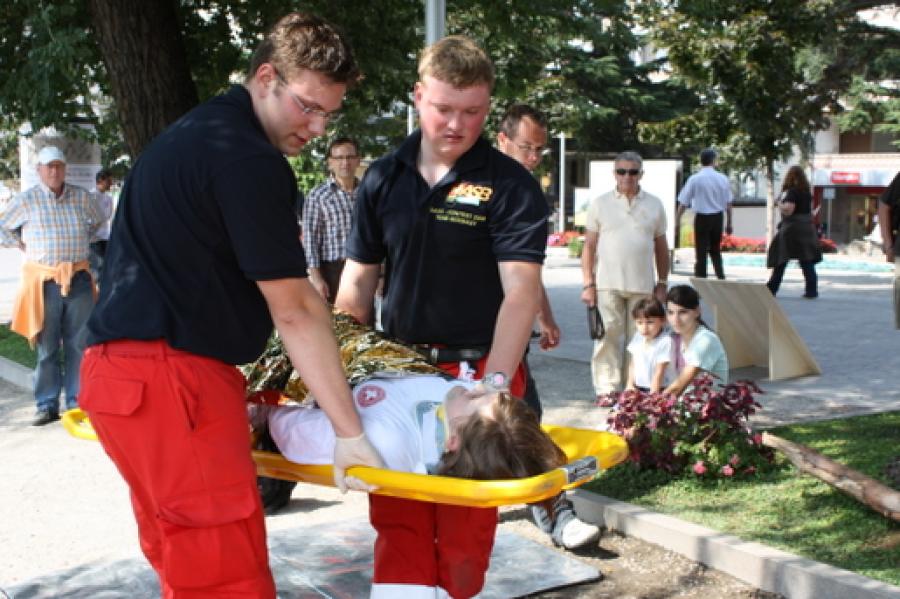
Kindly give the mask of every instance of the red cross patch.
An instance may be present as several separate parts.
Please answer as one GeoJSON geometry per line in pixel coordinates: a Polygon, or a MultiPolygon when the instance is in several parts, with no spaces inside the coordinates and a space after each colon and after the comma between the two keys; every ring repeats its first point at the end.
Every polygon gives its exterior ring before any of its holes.
{"type": "Polygon", "coordinates": [[[367,384],[360,387],[356,390],[356,400],[359,406],[363,408],[369,407],[381,401],[385,398],[385,393],[384,389],[375,385],[367,384]]]}

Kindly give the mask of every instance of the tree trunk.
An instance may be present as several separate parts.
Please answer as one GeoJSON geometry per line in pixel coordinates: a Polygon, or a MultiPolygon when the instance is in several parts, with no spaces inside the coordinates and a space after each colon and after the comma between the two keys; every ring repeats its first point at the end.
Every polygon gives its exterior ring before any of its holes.
{"type": "Polygon", "coordinates": [[[783,452],[798,469],[823,481],[863,503],[883,515],[896,521],[900,521],[900,492],[889,487],[874,479],[834,461],[807,447],[786,440],[769,433],[763,433],[762,444],[783,452]]]}
{"type": "Polygon", "coordinates": [[[134,161],[151,140],[170,124],[198,103],[197,90],[192,78],[181,33],[181,27],[176,0],[153,0],[145,2],[134,2],[130,0],[88,0],[93,24],[106,68],[126,143],[134,161]]]}

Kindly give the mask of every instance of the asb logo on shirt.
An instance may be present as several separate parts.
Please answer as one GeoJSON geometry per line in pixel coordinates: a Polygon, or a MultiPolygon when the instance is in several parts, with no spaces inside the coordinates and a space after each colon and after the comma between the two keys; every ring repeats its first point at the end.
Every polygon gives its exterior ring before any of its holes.
{"type": "Polygon", "coordinates": [[[483,202],[488,202],[492,195],[492,189],[489,187],[466,182],[460,182],[451,188],[447,197],[447,203],[456,203],[476,206],[483,202]]]}
{"type": "Polygon", "coordinates": [[[384,389],[378,386],[370,384],[365,384],[356,389],[356,403],[362,408],[369,407],[381,401],[385,398],[385,393],[384,389]]]}

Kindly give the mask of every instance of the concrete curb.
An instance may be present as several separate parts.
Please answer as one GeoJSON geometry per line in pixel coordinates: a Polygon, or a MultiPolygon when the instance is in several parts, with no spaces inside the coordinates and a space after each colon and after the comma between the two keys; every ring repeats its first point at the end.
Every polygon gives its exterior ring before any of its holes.
{"type": "Polygon", "coordinates": [[[789,599],[900,599],[900,587],[880,582],[852,572],[834,567],[757,543],[744,541],[739,538],[584,490],[575,490],[570,495],[580,518],[636,538],[653,543],[726,573],[765,591],[778,593],[789,599]]]}
{"type": "Polygon", "coordinates": [[[33,384],[32,378],[33,370],[16,362],[10,360],[4,357],[0,356],[0,378],[20,387],[27,389],[31,389],[33,384]]]}

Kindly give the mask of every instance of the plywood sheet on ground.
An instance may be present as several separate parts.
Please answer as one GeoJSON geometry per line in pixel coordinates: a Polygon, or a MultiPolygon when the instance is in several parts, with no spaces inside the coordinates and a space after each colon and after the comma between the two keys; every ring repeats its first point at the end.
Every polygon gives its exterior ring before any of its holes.
{"type": "Polygon", "coordinates": [[[711,279],[691,278],[691,284],[696,288],[702,299],[713,310],[716,332],[724,345],[731,369],[752,366],[767,367],[770,381],[822,373],[812,354],[766,286],[758,283],[711,279]]]}

